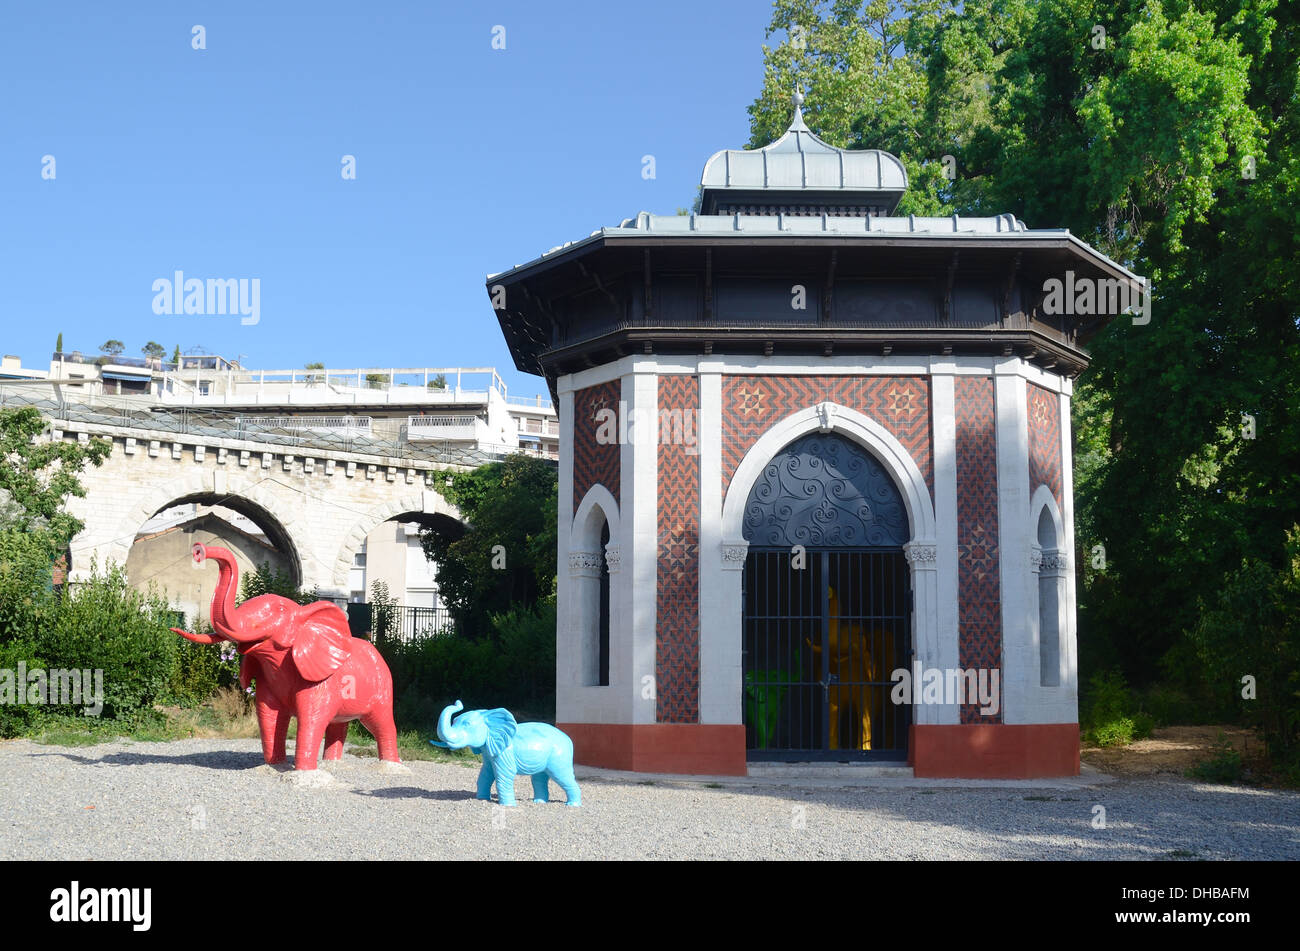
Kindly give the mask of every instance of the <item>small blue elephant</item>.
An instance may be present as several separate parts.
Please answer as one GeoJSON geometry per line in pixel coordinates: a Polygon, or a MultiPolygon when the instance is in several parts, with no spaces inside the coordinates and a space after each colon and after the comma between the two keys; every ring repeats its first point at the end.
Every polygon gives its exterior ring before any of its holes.
{"type": "Polygon", "coordinates": [[[433,745],[450,749],[470,748],[473,753],[482,755],[483,762],[478,779],[477,799],[490,800],[492,784],[496,783],[499,803],[503,806],[515,806],[514,782],[517,772],[532,776],[535,802],[549,802],[549,779],[554,779],[566,793],[568,806],[577,808],[582,800],[573,769],[573,742],[565,733],[548,724],[536,722],[518,724],[510,712],[503,708],[467,711],[452,719],[452,715],[463,709],[462,701],[458,700],[442,710],[437,729],[441,742],[430,740],[433,745]]]}

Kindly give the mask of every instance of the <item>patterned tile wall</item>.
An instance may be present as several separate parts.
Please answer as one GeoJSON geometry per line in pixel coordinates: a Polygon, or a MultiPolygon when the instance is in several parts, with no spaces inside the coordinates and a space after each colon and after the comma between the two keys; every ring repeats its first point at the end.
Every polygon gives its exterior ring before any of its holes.
{"type": "MultiPolygon", "coordinates": [[[[658,453],[658,511],[656,677],[657,721],[673,723],[693,723],[699,720],[699,570],[700,470],[698,447],[665,441],[662,433],[658,453]]],[[[700,384],[697,376],[663,375],[658,378],[658,409],[678,410],[698,416],[700,404],[700,384]]]]}
{"type": "Polygon", "coordinates": [[[1047,485],[1053,494],[1059,510],[1064,511],[1062,496],[1062,462],[1063,452],[1060,413],[1060,398],[1056,393],[1030,383],[1027,388],[1028,445],[1029,451],[1029,479],[1031,495],[1041,485],[1047,485]]]}
{"type": "Polygon", "coordinates": [[[722,378],[722,477],[724,498],[730,482],[746,452],[774,423],[804,408],[829,400],[859,411],[884,426],[907,449],[923,475],[933,500],[933,457],[930,412],[929,377],[733,375],[722,378]]]}
{"type": "Polygon", "coordinates": [[[620,471],[621,449],[617,441],[602,443],[597,440],[598,421],[607,417],[597,415],[602,408],[619,412],[622,389],[621,381],[615,380],[607,383],[576,391],[574,395],[574,421],[573,444],[574,462],[573,485],[573,505],[575,513],[582,500],[593,485],[602,484],[620,504],[620,471]]]}
{"type": "MultiPolygon", "coordinates": [[[[955,380],[956,461],[958,525],[959,659],[961,669],[1001,669],[1002,648],[996,428],[997,424],[994,383],[991,377],[959,376],[955,380]]],[[[1002,722],[1000,699],[998,715],[981,716],[978,704],[963,704],[961,711],[961,723],[1002,722]]]]}

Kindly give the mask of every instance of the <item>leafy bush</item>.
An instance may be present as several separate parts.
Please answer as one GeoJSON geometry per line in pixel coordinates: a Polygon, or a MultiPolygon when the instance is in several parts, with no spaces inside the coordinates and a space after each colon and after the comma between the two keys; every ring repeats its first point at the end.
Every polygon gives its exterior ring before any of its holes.
{"type": "Polygon", "coordinates": [[[474,640],[453,633],[406,642],[393,640],[378,645],[394,676],[395,714],[399,729],[420,729],[431,733],[442,708],[460,698],[468,709],[506,707],[519,718],[554,719],[556,609],[554,599],[546,599],[535,612],[520,607],[492,617],[492,636],[474,640]]]}
{"type": "MultiPolygon", "coordinates": [[[[42,719],[42,707],[13,703],[0,703],[0,736],[7,737],[24,735],[39,725],[42,719]]],[[[0,670],[15,671],[14,677],[20,662],[30,669],[44,667],[37,654],[35,644],[29,640],[16,639],[0,642],[0,670]]],[[[27,685],[15,683],[15,693],[27,685]]]]}
{"type": "Polygon", "coordinates": [[[1217,750],[1214,756],[1188,770],[1186,775],[1209,782],[1229,784],[1239,781],[1243,774],[1243,766],[1241,754],[1228,742],[1225,734],[1220,733],[1218,739],[1217,750]]]}
{"type": "Polygon", "coordinates": [[[103,670],[104,706],[101,715],[106,718],[129,719],[152,709],[153,704],[169,695],[176,664],[176,637],[169,629],[174,617],[165,600],[156,594],[144,595],[130,588],[122,568],[114,564],[102,575],[92,566],[91,577],[62,599],[49,627],[38,634],[34,642],[41,658],[49,668],[103,670]]]}
{"type": "Polygon", "coordinates": [[[172,680],[172,696],[178,702],[185,705],[199,704],[214,696],[220,689],[238,685],[239,661],[235,646],[228,643],[201,645],[176,637],[176,663],[172,680]]]}
{"type": "Polygon", "coordinates": [[[294,584],[290,573],[282,569],[273,569],[268,561],[262,561],[252,572],[244,574],[240,580],[239,603],[266,594],[274,594],[291,599],[300,604],[310,604],[320,599],[316,591],[301,591],[294,584]]]}
{"type": "Polygon", "coordinates": [[[1190,635],[1207,672],[1211,673],[1220,702],[1233,708],[1240,721],[1258,727],[1277,767],[1300,761],[1300,525],[1288,532],[1281,568],[1260,560],[1249,560],[1227,581],[1190,635]],[[1252,678],[1254,690],[1248,690],[1244,678],[1252,678]]]}
{"type": "Polygon", "coordinates": [[[1155,724],[1154,720],[1148,713],[1135,711],[1135,702],[1129,691],[1122,674],[1116,670],[1093,675],[1085,693],[1081,723],[1084,739],[1100,746],[1126,745],[1134,740],[1149,736],[1155,724]]]}

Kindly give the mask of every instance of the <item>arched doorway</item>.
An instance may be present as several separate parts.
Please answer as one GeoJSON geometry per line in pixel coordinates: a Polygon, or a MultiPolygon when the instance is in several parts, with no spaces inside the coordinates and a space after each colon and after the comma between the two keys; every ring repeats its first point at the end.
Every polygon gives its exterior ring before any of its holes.
{"type": "Polygon", "coordinates": [[[875,457],[855,442],[833,433],[811,433],[790,443],[769,462],[748,494],[742,530],[748,547],[743,577],[743,708],[749,759],[906,759],[910,709],[890,700],[892,670],[911,664],[909,573],[902,548],[910,537],[907,511],[898,487],[875,457]]]}

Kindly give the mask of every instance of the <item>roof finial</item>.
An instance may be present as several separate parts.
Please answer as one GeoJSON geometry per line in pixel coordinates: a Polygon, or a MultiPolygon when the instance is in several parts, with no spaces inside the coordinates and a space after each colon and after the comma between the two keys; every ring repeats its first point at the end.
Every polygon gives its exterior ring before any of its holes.
{"type": "Polygon", "coordinates": [[[794,114],[791,122],[790,129],[798,131],[806,131],[807,127],[803,120],[801,107],[805,100],[800,83],[796,81],[794,92],[792,96],[792,100],[794,107],[794,114]]]}

